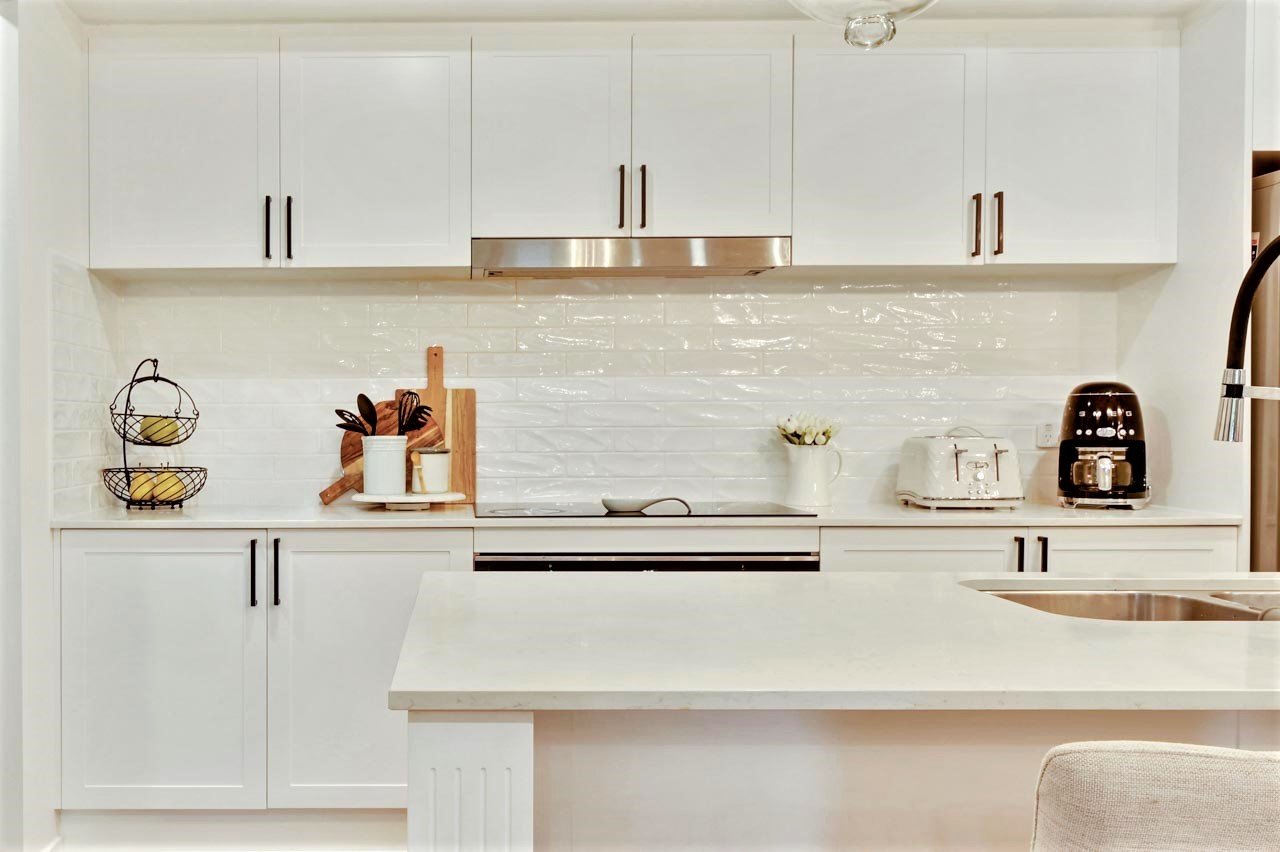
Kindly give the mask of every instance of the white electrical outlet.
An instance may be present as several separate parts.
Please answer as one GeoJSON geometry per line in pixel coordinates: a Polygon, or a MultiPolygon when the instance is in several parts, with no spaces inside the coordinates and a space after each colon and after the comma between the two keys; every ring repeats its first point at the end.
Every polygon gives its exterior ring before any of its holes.
{"type": "Polygon", "coordinates": [[[1039,448],[1056,448],[1059,444],[1059,425],[1055,423],[1041,423],[1036,428],[1036,446],[1039,448]]]}

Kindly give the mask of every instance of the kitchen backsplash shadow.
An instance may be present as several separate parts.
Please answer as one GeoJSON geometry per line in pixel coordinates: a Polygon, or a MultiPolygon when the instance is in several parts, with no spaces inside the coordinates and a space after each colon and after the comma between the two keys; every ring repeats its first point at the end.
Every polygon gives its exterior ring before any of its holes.
{"type": "MultiPolygon", "coordinates": [[[[86,284],[98,301],[65,293],[54,309],[73,316],[77,329],[54,348],[81,345],[83,358],[112,372],[99,419],[90,415],[86,400],[75,400],[76,418],[54,428],[90,436],[114,391],[141,357],[158,356],[166,373],[187,386],[202,411],[198,434],[166,457],[209,466],[211,478],[199,504],[308,505],[338,472],[333,407],[349,405],[359,391],[380,395],[421,382],[425,346],[444,344],[451,381],[478,388],[479,492],[481,500],[553,500],[674,493],[693,499],[780,499],[784,458],[770,425],[779,415],[806,409],[833,415],[845,424],[837,442],[847,459],[834,497],[849,502],[891,499],[901,440],[966,424],[1013,438],[1021,450],[1030,498],[1053,497],[1053,465],[1034,445],[1034,423],[1058,421],[1067,392],[1081,380],[1113,378],[1116,370],[1116,293],[1094,279],[952,280],[941,274],[917,280],[801,280],[785,277],[688,280],[466,281],[376,283],[327,281],[86,284]]],[[[62,436],[61,511],[92,507],[89,454],[71,459],[90,438],[62,436]]],[[[93,394],[87,385],[72,389],[77,398],[93,394]]]]}

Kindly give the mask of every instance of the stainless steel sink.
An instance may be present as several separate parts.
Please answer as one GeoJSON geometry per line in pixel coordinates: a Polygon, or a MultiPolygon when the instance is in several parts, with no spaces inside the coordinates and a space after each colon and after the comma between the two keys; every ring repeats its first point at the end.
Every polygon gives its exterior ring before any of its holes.
{"type": "Polygon", "coordinates": [[[1259,621],[1260,611],[1245,604],[1213,599],[1225,597],[1225,593],[1212,596],[1194,593],[1131,591],[1107,591],[1048,590],[1044,591],[988,591],[991,595],[1052,614],[1095,619],[1129,621],[1259,621]]]}
{"type": "Polygon", "coordinates": [[[1280,592],[1218,592],[1210,595],[1215,598],[1247,606],[1259,610],[1264,610],[1280,606],[1280,592]]]}

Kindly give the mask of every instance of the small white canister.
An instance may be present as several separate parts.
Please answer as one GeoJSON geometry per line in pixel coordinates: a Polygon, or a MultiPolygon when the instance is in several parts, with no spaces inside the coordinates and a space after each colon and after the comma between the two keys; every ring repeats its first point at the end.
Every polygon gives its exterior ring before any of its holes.
{"type": "Polygon", "coordinates": [[[363,493],[378,496],[401,496],[405,494],[406,476],[405,464],[408,436],[364,436],[362,440],[364,469],[363,473],[364,481],[363,493]]]}
{"type": "Polygon", "coordinates": [[[449,492],[450,485],[451,451],[446,448],[432,448],[415,451],[412,455],[412,476],[411,483],[413,494],[435,494],[449,492]]]}

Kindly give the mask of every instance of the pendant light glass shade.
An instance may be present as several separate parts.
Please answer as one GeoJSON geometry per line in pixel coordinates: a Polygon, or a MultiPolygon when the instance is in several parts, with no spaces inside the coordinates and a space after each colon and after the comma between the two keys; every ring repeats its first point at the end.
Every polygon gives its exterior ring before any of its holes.
{"type": "Polygon", "coordinates": [[[845,41],[853,46],[868,49],[878,47],[890,41],[896,33],[896,24],[922,13],[938,0],[790,0],[791,4],[808,16],[821,22],[843,27],[845,41]]]}

